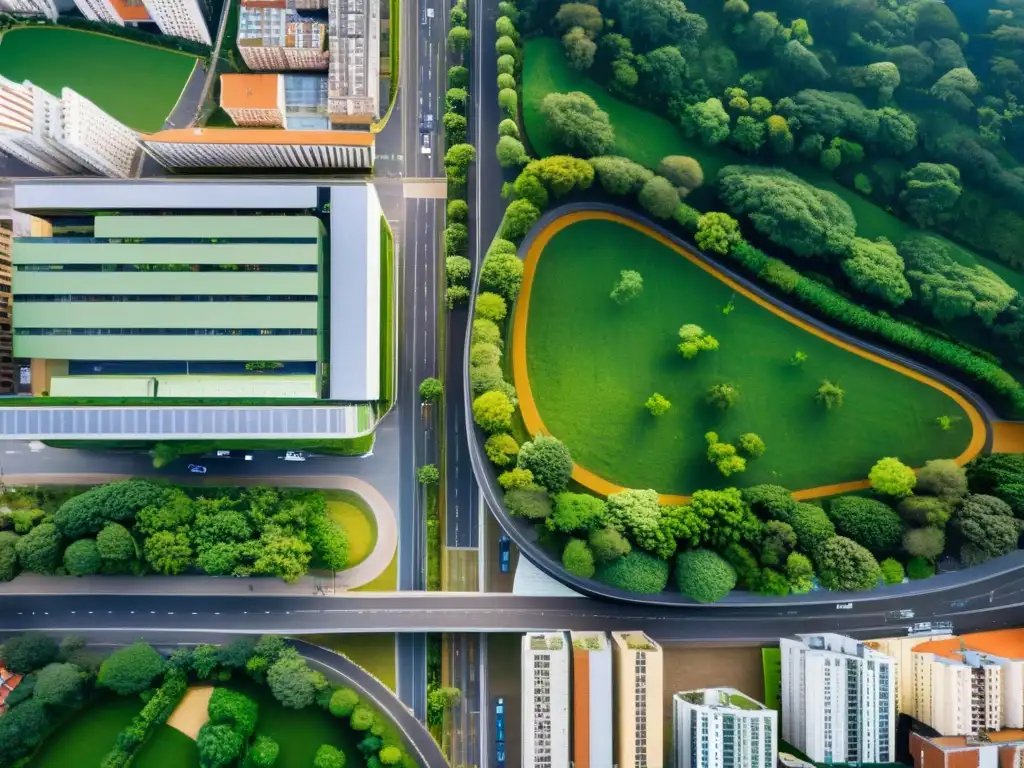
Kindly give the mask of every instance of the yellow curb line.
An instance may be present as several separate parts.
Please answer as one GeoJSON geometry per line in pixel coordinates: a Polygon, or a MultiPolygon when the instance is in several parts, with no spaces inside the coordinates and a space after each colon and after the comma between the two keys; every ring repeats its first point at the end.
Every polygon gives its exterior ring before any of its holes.
{"type": "MultiPolygon", "coordinates": [[[[674,251],[748,299],[786,321],[849,352],[932,387],[954,400],[968,415],[972,428],[972,440],[955,461],[962,466],[984,450],[988,432],[984,418],[962,395],[940,382],[905,366],[848,343],[788,313],[737,283],[658,232],[643,224],[617,214],[596,210],[569,213],[548,223],[534,238],[525,257],[522,285],[515,309],[512,344],[514,382],[524,423],[530,434],[551,434],[545,425],[534,400],[528,375],[526,341],[531,291],[537,265],[543,251],[555,235],[573,224],[585,221],[602,220],[624,225],[644,234],[674,251]]],[[[572,479],[593,492],[605,496],[627,490],[574,463],[572,479]]],[[[865,479],[794,491],[793,495],[798,501],[866,489],[870,483],[865,479]]],[[[661,504],[683,504],[691,497],[681,495],[659,494],[661,504]]]]}

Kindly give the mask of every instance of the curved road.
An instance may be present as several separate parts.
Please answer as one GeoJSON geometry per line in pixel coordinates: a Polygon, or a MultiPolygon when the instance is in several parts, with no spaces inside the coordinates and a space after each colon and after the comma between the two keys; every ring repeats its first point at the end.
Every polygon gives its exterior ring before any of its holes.
{"type": "MultiPolygon", "coordinates": [[[[935,379],[958,393],[980,413],[987,431],[985,450],[991,449],[992,434],[991,421],[997,416],[990,405],[977,393],[945,374],[883,347],[861,340],[779,300],[751,281],[705,254],[657,223],[621,206],[599,203],[573,203],[555,208],[542,216],[520,246],[519,255],[523,259],[537,236],[548,224],[566,214],[589,210],[605,211],[634,220],[652,229],[766,302],[840,340],[935,379]]],[[[593,580],[582,579],[566,572],[558,560],[539,547],[536,533],[532,527],[513,518],[504,507],[502,500],[503,493],[497,483],[497,474],[484,453],[482,443],[467,401],[466,416],[466,432],[469,437],[471,462],[485,500],[498,522],[527,558],[543,572],[562,584],[586,596],[627,603],[679,608],[694,605],[692,600],[680,594],[667,592],[656,595],[639,595],[607,586],[593,580]]],[[[724,602],[743,601],[751,605],[793,606],[802,603],[801,596],[780,598],[732,594],[724,602]]],[[[957,583],[976,579],[972,569],[946,577],[957,583]]],[[[462,370],[468,392],[468,365],[462,370]]],[[[1024,570],[1024,558],[1011,568],[1024,570]]],[[[479,289],[478,280],[474,280],[473,302],[479,289]]],[[[927,590],[932,592],[936,586],[929,580],[927,590]]],[[[844,596],[834,595],[837,600],[844,596]]]]}

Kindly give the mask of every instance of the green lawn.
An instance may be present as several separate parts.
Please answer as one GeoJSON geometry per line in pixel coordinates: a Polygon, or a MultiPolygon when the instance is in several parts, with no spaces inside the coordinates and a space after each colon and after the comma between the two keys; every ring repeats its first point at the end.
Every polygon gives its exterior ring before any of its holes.
{"type": "Polygon", "coordinates": [[[779,647],[762,648],[762,664],[764,679],[765,698],[764,705],[770,709],[774,709],[781,712],[781,651],[779,647]]]}
{"type": "Polygon", "coordinates": [[[398,560],[398,554],[397,549],[386,569],[374,579],[363,586],[353,588],[351,591],[378,592],[387,592],[397,590],[398,560]]]}
{"type": "Polygon", "coordinates": [[[396,692],[396,639],[394,634],[380,634],[376,633],[358,634],[332,634],[303,636],[304,640],[338,652],[374,676],[391,690],[396,692]]]}
{"type": "MultiPolygon", "coordinates": [[[[527,134],[534,151],[543,157],[560,151],[539,108],[545,95],[554,92],[582,91],[590,95],[608,115],[616,133],[616,146],[613,154],[621,155],[654,169],[666,155],[689,155],[701,163],[707,184],[713,182],[719,170],[727,164],[751,164],[751,159],[724,145],[706,147],[698,141],[689,139],[669,120],[616,98],[594,81],[567,66],[560,41],[541,36],[525,42],[523,82],[523,118],[527,134]]],[[[796,161],[784,166],[818,187],[833,192],[849,204],[857,220],[857,235],[869,238],[885,237],[896,243],[920,230],[887,212],[856,192],[843,186],[819,168],[796,161]]],[[[953,257],[965,264],[978,263],[991,269],[1024,295],[1024,275],[936,235],[948,243],[953,257]]]]}
{"type": "Polygon", "coordinates": [[[534,400],[549,431],[566,443],[579,464],[616,484],[631,488],[653,488],[662,493],[689,493],[699,489],[773,482],[795,490],[865,478],[871,465],[882,456],[895,456],[916,466],[928,459],[958,456],[970,442],[971,426],[962,408],[941,392],[844,350],[797,327],[739,295],[679,255],[637,231],[613,222],[589,221],[573,224],[556,235],[540,257],[531,295],[527,342],[528,370],[534,400]],[[731,443],[743,432],[755,432],[764,439],[768,451],[741,475],[726,479],[706,459],[704,434],[712,430],[731,443]],[[678,328],[694,322],[718,339],[722,348],[686,362],[676,351],[678,328]],[[612,303],[608,294],[622,269],[638,270],[644,278],[644,295],[622,308],[612,303]],[[707,388],[718,382],[732,383],[741,393],[735,406],[724,413],[703,403],[707,388]],[[847,393],[844,407],[828,412],[813,397],[822,379],[836,381],[847,393]],[[652,392],[660,392],[673,403],[670,412],[655,420],[642,406],[652,392]],[[943,414],[954,418],[952,428],[943,432],[935,422],[943,414]],[[799,368],[788,362],[797,349],[809,357],[799,368]],[[721,311],[732,299],[736,303],[730,315],[721,311]]]}
{"type": "Polygon", "coordinates": [[[113,746],[117,735],[143,707],[142,701],[136,696],[126,697],[113,697],[90,705],[70,720],[60,726],[28,763],[29,768],[68,768],[72,766],[98,766],[113,746]]]}
{"type": "Polygon", "coordinates": [[[364,561],[372,551],[377,539],[376,523],[375,516],[363,500],[355,492],[336,491],[325,491],[329,515],[345,529],[349,542],[349,562],[347,567],[352,567],[364,561]]]}
{"type": "Polygon", "coordinates": [[[18,82],[27,79],[57,96],[65,85],[78,92],[133,129],[146,132],[158,131],[175,105],[196,61],[194,56],[80,30],[49,27],[17,28],[4,34],[0,46],[0,74],[18,82]]]}
{"type": "Polygon", "coordinates": [[[160,725],[139,750],[132,762],[134,768],[182,768],[199,765],[199,758],[196,742],[180,731],[168,725],[160,725]]]}

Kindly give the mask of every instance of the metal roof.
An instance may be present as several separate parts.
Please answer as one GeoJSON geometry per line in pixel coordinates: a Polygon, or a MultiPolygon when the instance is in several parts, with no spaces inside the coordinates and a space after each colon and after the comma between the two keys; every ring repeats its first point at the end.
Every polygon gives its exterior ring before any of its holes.
{"type": "Polygon", "coordinates": [[[14,189],[14,209],[28,213],[48,211],[141,210],[313,210],[317,209],[317,186],[309,183],[268,182],[259,178],[242,182],[158,180],[147,181],[101,180],[80,181],[66,178],[49,178],[16,182],[14,189]]]}
{"type": "Polygon", "coordinates": [[[298,439],[331,438],[352,438],[369,434],[376,425],[372,407],[368,405],[346,405],[342,406],[258,407],[0,407],[0,439],[68,439],[86,436],[91,439],[132,440],[193,440],[251,438],[268,437],[298,439]]]}

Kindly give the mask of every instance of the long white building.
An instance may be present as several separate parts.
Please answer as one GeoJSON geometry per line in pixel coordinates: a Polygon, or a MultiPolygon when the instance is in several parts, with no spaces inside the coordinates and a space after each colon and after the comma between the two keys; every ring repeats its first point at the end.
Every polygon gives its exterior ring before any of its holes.
{"type": "MultiPolygon", "coordinates": [[[[163,34],[179,37],[212,46],[209,29],[199,0],[141,0],[141,2],[129,0],[75,0],[75,4],[87,19],[123,26],[149,22],[155,23],[163,34]]],[[[49,2],[53,0],[28,0],[36,2],[49,2]]]]}
{"type": "Polygon", "coordinates": [[[897,712],[896,660],[850,638],[831,633],[815,635],[802,635],[796,640],[784,639],[780,641],[782,661],[782,738],[802,751],[817,763],[885,763],[894,761],[897,712]]]}
{"type": "Polygon", "coordinates": [[[11,14],[42,15],[52,20],[57,18],[58,14],[58,10],[56,6],[55,0],[0,0],[0,10],[11,14]]]}
{"type": "Polygon", "coordinates": [[[569,702],[570,652],[563,633],[533,633],[524,635],[522,644],[522,768],[563,768],[570,765],[570,721],[569,702]]]}
{"type": "Polygon", "coordinates": [[[369,124],[379,116],[380,4],[374,0],[330,0],[329,11],[330,46],[328,107],[333,124],[369,124]]]}
{"type": "Polygon", "coordinates": [[[20,84],[0,76],[0,149],[40,170],[61,175],[86,174],[128,179],[139,150],[137,134],[73,90],[64,88],[60,99],[28,81],[20,84]]]}
{"type": "Polygon", "coordinates": [[[731,688],[714,688],[676,693],[673,697],[674,765],[677,768],[774,768],[778,746],[777,712],[731,688]]]}
{"type": "Polygon", "coordinates": [[[172,129],[142,136],[141,141],[146,152],[162,165],[173,170],[183,170],[207,168],[287,168],[368,170],[373,166],[374,138],[369,132],[227,128],[172,129]]]}

